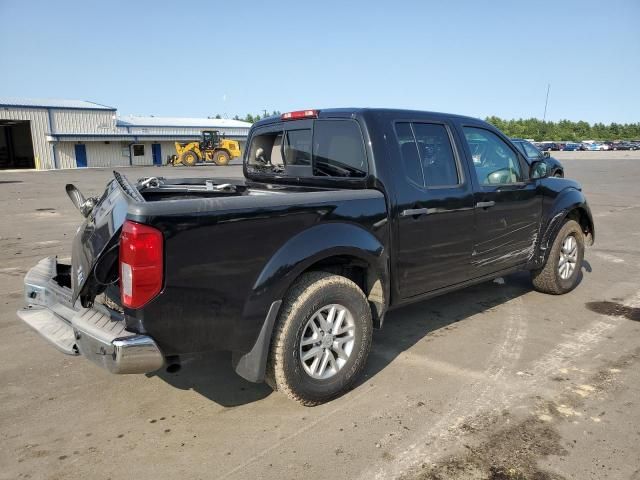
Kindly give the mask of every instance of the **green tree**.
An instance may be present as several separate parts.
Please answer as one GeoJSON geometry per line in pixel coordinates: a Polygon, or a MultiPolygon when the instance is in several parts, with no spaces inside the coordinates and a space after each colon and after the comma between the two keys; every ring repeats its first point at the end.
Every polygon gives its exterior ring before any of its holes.
{"type": "Polygon", "coordinates": [[[640,139],[640,123],[626,124],[613,123],[606,125],[600,121],[592,125],[584,121],[561,120],[557,122],[543,121],[534,118],[526,119],[516,119],[506,120],[496,116],[486,117],[487,122],[495,126],[509,136],[513,137],[532,138],[539,141],[547,140],[564,141],[580,141],[589,139],[598,140],[633,140],[640,139]]]}

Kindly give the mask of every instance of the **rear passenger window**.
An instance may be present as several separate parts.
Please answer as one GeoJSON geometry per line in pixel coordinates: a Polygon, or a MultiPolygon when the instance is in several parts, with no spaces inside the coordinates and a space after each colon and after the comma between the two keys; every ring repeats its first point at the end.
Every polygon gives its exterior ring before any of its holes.
{"type": "Polygon", "coordinates": [[[454,155],[453,150],[447,130],[444,125],[437,124],[413,123],[414,131],[420,155],[425,181],[426,187],[435,187],[454,186],[459,184],[459,179],[456,161],[454,155]]]}
{"type": "Polygon", "coordinates": [[[424,123],[399,123],[395,126],[403,162],[408,179],[419,185],[431,188],[453,186],[459,185],[460,181],[457,164],[447,129],[444,125],[424,123]]]}
{"type": "Polygon", "coordinates": [[[314,175],[324,176],[365,177],[367,170],[367,163],[362,136],[359,126],[356,122],[348,120],[317,120],[314,125],[313,139],[314,175]]]}
{"type": "Polygon", "coordinates": [[[396,133],[406,176],[410,181],[424,187],[424,180],[420,163],[420,159],[416,143],[410,123],[396,123],[396,133]]]}

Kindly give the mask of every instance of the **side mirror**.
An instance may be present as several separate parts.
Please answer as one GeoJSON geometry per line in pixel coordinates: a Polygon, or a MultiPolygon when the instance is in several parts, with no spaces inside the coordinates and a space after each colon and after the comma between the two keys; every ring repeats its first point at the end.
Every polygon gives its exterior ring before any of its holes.
{"type": "Polygon", "coordinates": [[[543,153],[543,157],[545,158],[549,158],[550,156],[550,152],[548,151],[544,151],[543,153]]]}
{"type": "Polygon", "coordinates": [[[534,161],[530,166],[529,178],[533,179],[539,179],[548,177],[549,173],[549,169],[547,163],[543,160],[538,161],[534,161]]]}

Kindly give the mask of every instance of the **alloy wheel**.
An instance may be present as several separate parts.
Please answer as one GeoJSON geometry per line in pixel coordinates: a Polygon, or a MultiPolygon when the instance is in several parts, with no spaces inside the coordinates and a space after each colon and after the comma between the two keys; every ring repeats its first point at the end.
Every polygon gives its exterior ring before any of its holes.
{"type": "Polygon", "coordinates": [[[572,276],[576,267],[578,255],[578,243],[573,235],[569,235],[564,240],[560,252],[560,258],[558,264],[558,273],[561,279],[566,280],[572,276]]]}
{"type": "Polygon", "coordinates": [[[315,379],[325,380],[334,376],[342,369],[349,359],[353,351],[355,342],[355,322],[352,314],[347,308],[339,304],[330,304],[321,308],[313,314],[303,329],[300,344],[300,360],[304,370],[309,376],[315,379]]]}

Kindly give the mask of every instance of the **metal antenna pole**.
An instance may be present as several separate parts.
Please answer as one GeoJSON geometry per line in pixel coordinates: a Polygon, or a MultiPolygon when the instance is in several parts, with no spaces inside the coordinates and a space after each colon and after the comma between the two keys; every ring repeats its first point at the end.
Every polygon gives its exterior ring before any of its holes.
{"type": "Polygon", "coordinates": [[[543,119],[543,123],[546,119],[547,107],[548,103],[550,88],[550,84],[549,82],[547,90],[545,103],[544,110],[543,119]]]}

